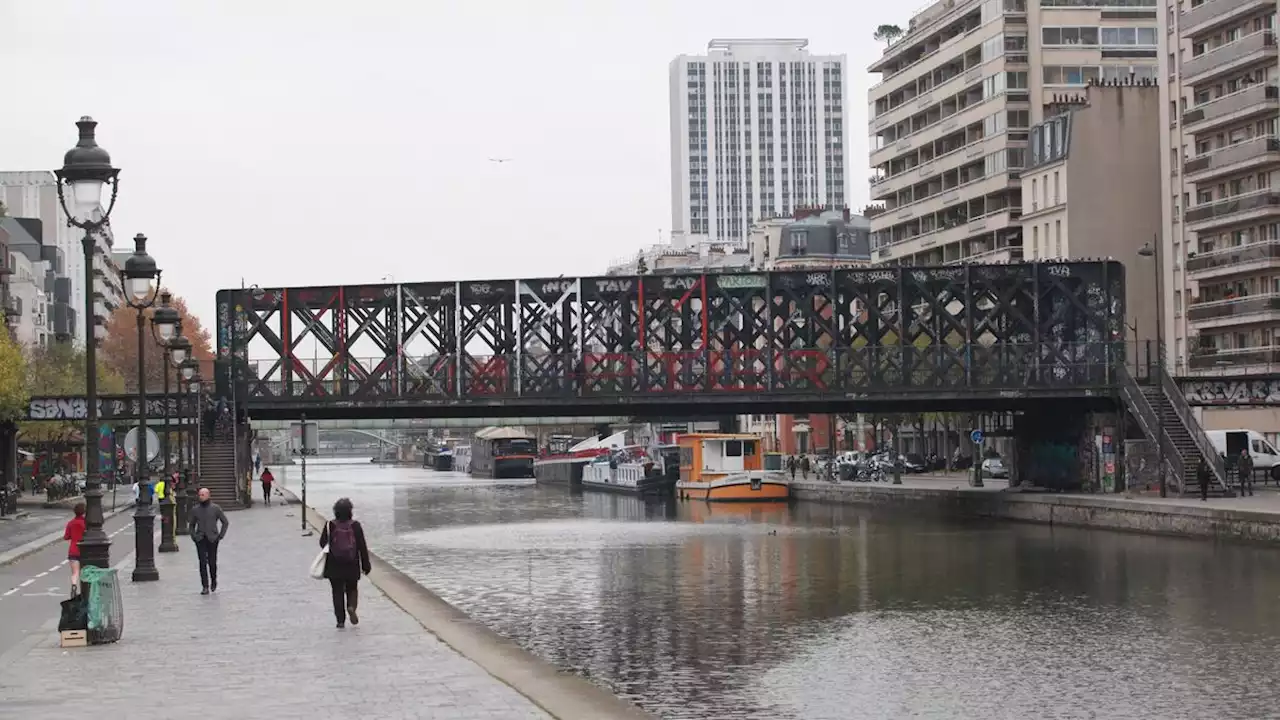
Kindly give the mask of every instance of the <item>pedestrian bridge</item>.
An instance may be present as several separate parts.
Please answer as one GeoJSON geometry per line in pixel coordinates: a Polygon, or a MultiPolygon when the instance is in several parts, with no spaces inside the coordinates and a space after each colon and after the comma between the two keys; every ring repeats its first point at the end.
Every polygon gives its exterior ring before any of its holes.
{"type": "Polygon", "coordinates": [[[1111,402],[1124,349],[1124,270],[1117,261],[926,267],[500,280],[221,290],[217,296],[218,392],[243,402],[254,419],[325,418],[493,418],[546,415],[697,415],[838,410],[1004,409],[1046,400],[1111,402]]]}

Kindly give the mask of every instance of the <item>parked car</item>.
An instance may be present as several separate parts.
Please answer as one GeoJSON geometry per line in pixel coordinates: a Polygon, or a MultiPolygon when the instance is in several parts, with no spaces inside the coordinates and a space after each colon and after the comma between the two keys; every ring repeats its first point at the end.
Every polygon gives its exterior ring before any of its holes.
{"type": "Polygon", "coordinates": [[[1009,479],[1009,471],[1000,457],[992,457],[984,460],[982,464],[982,473],[984,477],[1009,479]]]}

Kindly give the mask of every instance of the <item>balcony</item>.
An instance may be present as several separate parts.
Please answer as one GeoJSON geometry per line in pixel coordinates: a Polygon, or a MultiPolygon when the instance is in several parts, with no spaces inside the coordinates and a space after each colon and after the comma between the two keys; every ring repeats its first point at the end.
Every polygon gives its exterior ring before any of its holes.
{"type": "Polygon", "coordinates": [[[1186,268],[1189,276],[1198,280],[1205,280],[1213,278],[1246,273],[1269,268],[1280,267],[1280,241],[1268,241],[1232,247],[1199,254],[1186,258],[1186,268]]]}
{"type": "Polygon", "coordinates": [[[871,191],[871,198],[878,201],[887,199],[898,191],[929,178],[960,167],[975,160],[1008,147],[1009,138],[1007,134],[1002,132],[967,144],[895,175],[872,184],[871,191]]]}
{"type": "Polygon", "coordinates": [[[881,263],[892,259],[911,255],[964,240],[973,236],[1008,228],[1017,225],[1019,216],[1015,208],[1004,208],[979,217],[904,239],[879,247],[873,255],[873,262],[881,263]]]}
{"type": "Polygon", "coordinates": [[[1210,203],[1195,206],[1184,213],[1184,220],[1189,230],[1199,232],[1216,227],[1222,227],[1253,220],[1280,212],[1280,192],[1265,191],[1258,193],[1246,194],[1210,203]]]}
{"type": "Polygon", "coordinates": [[[968,182],[954,186],[907,204],[887,210],[878,217],[894,224],[937,213],[952,205],[993,194],[1005,189],[1020,188],[1020,181],[1005,170],[988,176],[976,178],[968,182]]]}
{"type": "Polygon", "coordinates": [[[1214,150],[1209,153],[1192,158],[1184,162],[1183,173],[1187,181],[1199,183],[1214,177],[1240,171],[1253,166],[1280,161],[1280,139],[1269,136],[1263,136],[1214,150]]]}
{"type": "Polygon", "coordinates": [[[1182,68],[1182,84],[1187,85],[1196,85],[1245,65],[1268,54],[1274,59],[1276,46],[1274,34],[1268,30],[1251,34],[1184,62],[1182,68]]]}
{"type": "Polygon", "coordinates": [[[979,100],[912,133],[871,151],[870,156],[870,166],[877,166],[909,151],[916,146],[935,140],[956,129],[984,120],[989,114],[1006,109],[1004,93],[979,100]]]}
{"type": "Polygon", "coordinates": [[[1181,14],[1179,28],[1183,37],[1192,37],[1251,12],[1273,4],[1273,0],[1211,0],[1205,3],[1181,14]]]}
{"type": "Polygon", "coordinates": [[[1206,132],[1219,126],[1246,119],[1252,115],[1267,112],[1273,113],[1280,110],[1280,88],[1274,85],[1257,84],[1247,89],[1219,98],[1190,110],[1183,114],[1182,119],[1185,131],[1192,134],[1206,132]]]}
{"type": "Polygon", "coordinates": [[[1193,371],[1198,370],[1226,371],[1252,366],[1262,366],[1273,369],[1280,365],[1280,347],[1272,346],[1228,349],[1204,348],[1194,351],[1189,358],[1189,366],[1193,371]]]}
{"type": "Polygon", "coordinates": [[[907,119],[916,114],[964,91],[972,85],[979,83],[986,77],[996,73],[1005,71],[1004,55],[990,60],[985,63],[981,62],[944,80],[925,92],[890,109],[873,119],[872,127],[877,131],[907,119]]]}
{"type": "Polygon", "coordinates": [[[1189,322],[1199,328],[1220,327],[1228,325],[1275,321],[1280,320],[1280,294],[1262,294],[1205,302],[1200,302],[1194,299],[1188,308],[1187,315],[1189,322]]]}

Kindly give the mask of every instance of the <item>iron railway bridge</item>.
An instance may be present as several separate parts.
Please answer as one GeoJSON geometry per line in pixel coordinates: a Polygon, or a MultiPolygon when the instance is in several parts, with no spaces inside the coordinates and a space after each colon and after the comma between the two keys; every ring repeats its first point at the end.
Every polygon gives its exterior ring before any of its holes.
{"type": "Polygon", "coordinates": [[[1124,270],[1118,261],[502,280],[223,290],[217,294],[218,393],[238,400],[256,418],[366,418],[564,415],[710,416],[742,413],[1013,409],[1045,401],[1114,407],[1117,363],[1124,362],[1124,270]]]}

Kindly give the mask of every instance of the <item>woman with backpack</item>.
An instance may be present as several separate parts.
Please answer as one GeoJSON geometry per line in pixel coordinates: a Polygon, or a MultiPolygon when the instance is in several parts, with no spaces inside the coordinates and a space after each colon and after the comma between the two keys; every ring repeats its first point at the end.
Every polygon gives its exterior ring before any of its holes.
{"type": "Polygon", "coordinates": [[[353,503],[347,498],[341,498],[333,506],[333,520],[327,523],[319,539],[320,546],[327,549],[324,573],[331,585],[334,612],[338,629],[344,628],[347,616],[353,625],[358,625],[359,621],[357,613],[358,598],[357,585],[362,573],[366,575],[371,571],[369,552],[362,527],[359,522],[353,520],[353,503]]]}

